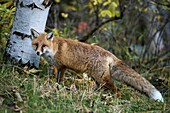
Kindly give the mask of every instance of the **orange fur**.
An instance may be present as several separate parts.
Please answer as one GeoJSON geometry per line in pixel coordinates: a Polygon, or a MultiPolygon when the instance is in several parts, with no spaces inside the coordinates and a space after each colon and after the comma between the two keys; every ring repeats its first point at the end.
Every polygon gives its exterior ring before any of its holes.
{"type": "Polygon", "coordinates": [[[152,84],[131,68],[124,63],[114,55],[108,51],[100,47],[95,45],[91,45],[71,40],[58,37],[54,37],[52,33],[48,33],[50,34],[38,34],[34,39],[33,37],[32,44],[33,46],[37,46],[35,50],[41,52],[45,57],[49,63],[54,64],[57,69],[57,81],[61,81],[64,77],[64,73],[66,69],[71,69],[77,72],[82,73],[86,73],[90,76],[95,80],[97,84],[104,84],[105,87],[112,90],[113,92],[118,94],[119,98],[120,97],[120,93],[114,83],[114,79],[124,82],[130,85],[136,89],[147,94],[150,98],[157,99],[163,99],[162,96],[152,84]]]}

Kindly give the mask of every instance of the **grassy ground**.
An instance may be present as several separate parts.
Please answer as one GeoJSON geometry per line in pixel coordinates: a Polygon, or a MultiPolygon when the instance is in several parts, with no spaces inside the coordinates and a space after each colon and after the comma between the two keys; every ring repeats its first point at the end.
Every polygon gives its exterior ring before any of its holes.
{"type": "MultiPolygon", "coordinates": [[[[170,81],[170,76],[169,56],[164,57],[156,58],[148,63],[148,60],[140,59],[136,54],[132,54],[128,52],[129,47],[127,42],[142,42],[136,37],[127,36],[132,38],[132,41],[125,36],[126,32],[125,28],[118,24],[118,28],[110,23],[102,28],[106,30],[100,30],[90,39],[89,43],[96,43],[119,56],[119,58],[124,60],[128,64],[152,82],[156,86],[161,90],[165,100],[165,102],[161,103],[150,100],[146,96],[142,94],[130,87],[124,84],[116,83],[119,87],[122,94],[122,98],[116,98],[111,91],[100,89],[94,90],[95,88],[94,82],[84,74],[78,74],[72,71],[68,71],[65,78],[63,82],[59,84],[55,82],[54,76],[47,73],[47,65],[41,65],[39,70],[31,69],[27,67],[13,65],[5,63],[2,58],[4,51],[3,51],[6,44],[6,41],[9,37],[9,32],[12,25],[14,11],[16,7],[11,7],[10,9],[1,7],[0,14],[1,15],[0,26],[1,30],[0,31],[0,113],[10,113],[14,112],[33,113],[72,113],[76,112],[81,113],[87,112],[88,113],[103,113],[107,112],[128,113],[139,112],[148,113],[170,113],[170,93],[169,89],[170,81]],[[159,79],[155,83],[151,78],[155,80],[154,75],[157,77],[167,78],[165,84],[161,81],[159,85],[159,79]],[[168,64],[165,68],[163,64],[168,64]]],[[[63,29],[63,36],[61,32],[62,37],[75,37],[75,33],[77,29],[72,22],[68,21],[67,23],[63,22],[63,26],[68,25],[63,29]]],[[[144,38],[142,31],[140,37],[144,38]]],[[[57,34],[61,34],[57,31],[56,29],[57,34]]]]}
{"type": "Polygon", "coordinates": [[[17,112],[32,113],[58,113],[89,112],[99,113],[108,112],[117,112],[121,113],[128,112],[128,113],[135,112],[148,112],[155,113],[166,112],[166,113],[170,112],[170,101],[167,95],[165,97],[165,103],[161,103],[150,100],[146,96],[131,88],[123,84],[118,83],[122,94],[122,97],[119,99],[114,96],[111,91],[100,89],[94,90],[94,82],[84,74],[77,74],[69,70],[66,74],[65,80],[60,84],[56,83],[54,76],[48,74],[46,70],[47,70],[47,66],[41,66],[39,70],[29,69],[27,67],[17,66],[9,64],[5,64],[2,59],[2,52],[1,50],[0,77],[0,112],[5,113],[9,113],[19,111],[17,112]]]}

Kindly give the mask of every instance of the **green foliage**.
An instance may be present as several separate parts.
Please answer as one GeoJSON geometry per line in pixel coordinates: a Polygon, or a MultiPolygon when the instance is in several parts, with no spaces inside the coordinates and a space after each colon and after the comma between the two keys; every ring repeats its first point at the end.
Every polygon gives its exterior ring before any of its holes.
{"type": "Polygon", "coordinates": [[[119,16],[120,14],[119,10],[117,9],[119,5],[119,4],[118,0],[112,0],[114,1],[108,0],[95,0],[91,1],[93,2],[91,6],[89,5],[91,8],[91,11],[89,12],[94,13],[94,8],[91,7],[97,7],[99,8],[99,12],[98,16],[101,17],[107,17],[105,16],[112,17],[119,16]]]}
{"type": "Polygon", "coordinates": [[[9,1],[5,3],[1,5],[0,6],[0,46],[5,47],[7,42],[7,40],[9,37],[10,28],[12,27],[12,24],[14,16],[15,7],[10,7],[14,4],[12,4],[13,2],[11,1],[9,1]]]}

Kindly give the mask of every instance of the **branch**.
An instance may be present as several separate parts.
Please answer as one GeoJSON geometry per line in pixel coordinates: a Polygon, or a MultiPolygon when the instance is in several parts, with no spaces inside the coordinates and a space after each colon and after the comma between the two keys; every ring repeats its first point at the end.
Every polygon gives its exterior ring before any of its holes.
{"type": "MultiPolygon", "coordinates": [[[[110,18],[107,20],[101,23],[92,30],[87,34],[78,40],[81,42],[85,42],[89,39],[92,34],[93,36],[93,32],[94,33],[104,25],[112,21],[118,20],[123,18],[123,14],[125,9],[122,9],[121,3],[119,6],[120,10],[120,16],[118,17],[115,16],[115,17],[110,18]]],[[[120,3],[120,2],[119,1],[119,3],[120,3]]]]}

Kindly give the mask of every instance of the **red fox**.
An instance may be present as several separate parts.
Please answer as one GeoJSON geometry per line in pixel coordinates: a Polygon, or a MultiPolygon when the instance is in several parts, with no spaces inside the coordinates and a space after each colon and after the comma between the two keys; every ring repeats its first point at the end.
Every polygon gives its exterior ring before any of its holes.
{"type": "Polygon", "coordinates": [[[50,64],[54,65],[57,69],[57,81],[61,81],[63,79],[64,75],[66,69],[70,69],[76,71],[74,72],[86,73],[95,80],[97,84],[102,84],[107,88],[114,91],[114,92],[118,92],[118,90],[114,84],[114,80],[119,80],[117,81],[123,82],[144,93],[149,97],[152,99],[157,100],[162,102],[164,101],[162,96],[160,92],[148,81],[143,77],[119,59],[114,55],[108,51],[100,47],[95,45],[91,45],[84,43],[54,36],[53,32],[47,34],[45,33],[39,33],[33,29],[31,29],[31,33],[32,45],[38,55],[43,56],[50,64]]]}

